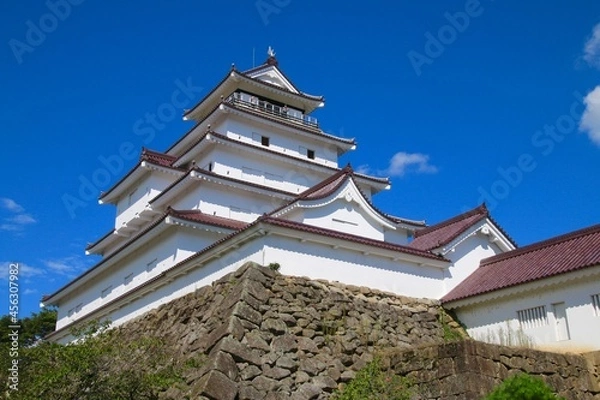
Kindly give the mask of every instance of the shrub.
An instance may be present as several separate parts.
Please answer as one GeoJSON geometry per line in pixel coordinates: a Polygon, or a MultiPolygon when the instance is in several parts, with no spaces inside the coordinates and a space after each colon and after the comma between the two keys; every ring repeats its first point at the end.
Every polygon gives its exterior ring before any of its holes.
{"type": "Polygon", "coordinates": [[[268,266],[271,270],[275,271],[279,271],[280,267],[280,264],[278,263],[271,263],[268,266]]]}
{"type": "Polygon", "coordinates": [[[333,400],[410,400],[412,393],[411,384],[408,378],[395,375],[393,371],[383,371],[381,367],[381,360],[377,356],[373,361],[369,363],[356,374],[355,378],[351,381],[341,390],[336,391],[331,398],[333,400]]]}
{"type": "Polygon", "coordinates": [[[564,399],[554,394],[552,391],[540,378],[532,377],[526,374],[519,374],[507,379],[502,383],[484,399],[487,400],[512,400],[516,399],[523,400],[555,400],[564,399]]]}

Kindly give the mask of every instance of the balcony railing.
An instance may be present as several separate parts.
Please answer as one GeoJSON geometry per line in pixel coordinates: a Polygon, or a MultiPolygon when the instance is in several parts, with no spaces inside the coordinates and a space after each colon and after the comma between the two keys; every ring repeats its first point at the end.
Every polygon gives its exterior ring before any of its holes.
{"type": "Polygon", "coordinates": [[[244,93],[236,92],[229,96],[226,101],[234,104],[253,109],[259,110],[268,114],[274,115],[290,121],[291,122],[311,127],[318,128],[318,123],[317,119],[311,116],[305,115],[299,111],[294,109],[290,109],[286,107],[281,107],[265,101],[261,100],[254,96],[244,93]]]}

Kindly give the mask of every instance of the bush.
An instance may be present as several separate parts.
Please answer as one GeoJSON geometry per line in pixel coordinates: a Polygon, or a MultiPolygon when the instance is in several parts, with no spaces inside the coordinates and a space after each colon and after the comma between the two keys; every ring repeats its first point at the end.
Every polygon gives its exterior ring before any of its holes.
{"type": "Polygon", "coordinates": [[[380,358],[376,358],[368,364],[356,374],[355,378],[351,381],[341,390],[336,391],[331,398],[333,400],[409,400],[412,394],[410,381],[407,378],[395,375],[392,371],[383,371],[381,367],[381,362],[380,358]]]}
{"type": "Polygon", "coordinates": [[[540,378],[532,377],[526,374],[519,374],[507,379],[485,398],[485,400],[512,400],[516,399],[523,400],[555,400],[564,399],[554,394],[552,391],[540,378]]]}

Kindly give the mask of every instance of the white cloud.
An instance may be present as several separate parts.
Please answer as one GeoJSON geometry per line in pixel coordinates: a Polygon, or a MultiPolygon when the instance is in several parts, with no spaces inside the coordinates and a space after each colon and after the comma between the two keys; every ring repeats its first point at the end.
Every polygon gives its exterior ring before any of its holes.
{"type": "Polygon", "coordinates": [[[4,280],[8,280],[9,276],[9,268],[12,264],[12,269],[18,270],[18,275],[19,279],[23,279],[41,276],[45,274],[44,270],[40,268],[33,267],[23,263],[18,263],[6,261],[0,261],[0,279],[4,280]],[[14,268],[15,263],[19,267],[14,268]]]}
{"type": "Polygon", "coordinates": [[[368,174],[372,173],[370,172],[371,170],[368,164],[363,164],[365,165],[361,165],[356,168],[355,171],[356,172],[360,174],[368,174]]]}
{"type": "Polygon", "coordinates": [[[600,86],[597,86],[596,88],[586,95],[584,99],[585,109],[582,116],[579,127],[582,132],[586,132],[591,140],[597,145],[600,146],[600,86]]]}
{"type": "Polygon", "coordinates": [[[24,231],[26,225],[34,224],[38,221],[29,213],[25,213],[25,209],[15,201],[9,198],[0,198],[0,207],[14,215],[3,218],[3,223],[0,224],[0,231],[6,231],[19,233],[24,231]]]}
{"type": "Polygon", "coordinates": [[[429,163],[430,156],[420,153],[415,153],[397,152],[390,160],[388,168],[385,171],[388,176],[404,176],[407,172],[426,173],[435,173],[438,171],[437,167],[429,163]]]}
{"type": "Polygon", "coordinates": [[[0,198],[0,206],[5,209],[12,212],[17,213],[23,212],[24,208],[13,200],[9,198],[0,198]]]}
{"type": "Polygon", "coordinates": [[[47,268],[48,273],[57,275],[66,276],[70,278],[74,278],[89,267],[89,263],[94,261],[92,260],[87,260],[80,256],[70,256],[62,258],[46,260],[42,261],[47,268]]]}
{"type": "Polygon", "coordinates": [[[38,222],[29,214],[19,214],[17,215],[6,219],[6,220],[15,224],[23,225],[35,223],[38,222]]]}
{"type": "Polygon", "coordinates": [[[587,40],[584,46],[584,52],[583,59],[591,66],[595,67],[600,68],[600,23],[593,28],[591,37],[587,40]]]}

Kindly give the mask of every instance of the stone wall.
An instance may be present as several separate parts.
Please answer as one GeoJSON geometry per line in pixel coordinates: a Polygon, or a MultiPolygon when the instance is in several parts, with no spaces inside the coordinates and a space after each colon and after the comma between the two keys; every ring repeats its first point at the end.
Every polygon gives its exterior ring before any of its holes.
{"type": "Polygon", "coordinates": [[[396,373],[407,376],[416,384],[416,394],[414,399],[447,400],[480,400],[504,379],[517,373],[524,372],[541,378],[557,393],[568,400],[600,400],[600,388],[599,377],[594,365],[599,365],[600,354],[583,356],[572,354],[559,354],[528,349],[508,347],[467,340],[448,344],[427,346],[406,351],[394,351],[387,353],[386,366],[393,368],[396,373]]]}
{"type": "Polygon", "coordinates": [[[195,359],[203,366],[188,373],[186,388],[172,388],[164,398],[202,398],[234,400],[257,399],[326,399],[339,384],[347,381],[371,359],[377,348],[407,348],[443,342],[444,330],[441,323],[442,311],[437,301],[402,297],[369,289],[282,275],[267,268],[249,264],[213,284],[163,306],[119,328],[127,337],[158,336],[164,339],[179,360],[195,359]]]}

